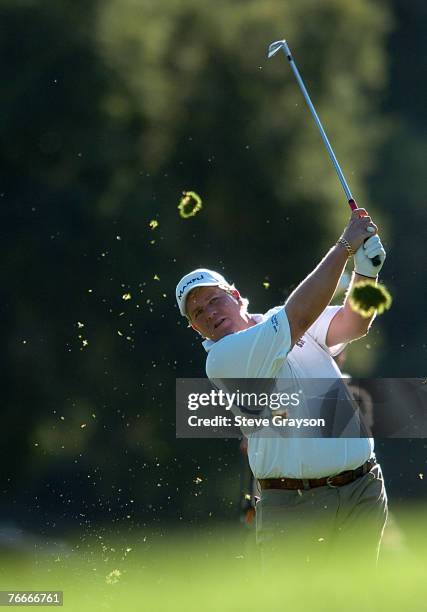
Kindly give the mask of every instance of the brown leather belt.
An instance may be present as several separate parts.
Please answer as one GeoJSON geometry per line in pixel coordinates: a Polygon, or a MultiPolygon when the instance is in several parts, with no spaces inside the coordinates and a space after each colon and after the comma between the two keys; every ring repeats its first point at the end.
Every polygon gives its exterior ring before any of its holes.
{"type": "Polygon", "coordinates": [[[317,479],[301,479],[285,478],[259,479],[259,483],[262,490],[271,489],[288,489],[292,490],[303,489],[308,489],[325,486],[334,487],[340,487],[345,485],[368,473],[376,463],[373,459],[368,461],[354,470],[345,471],[333,476],[325,477],[317,479]]]}

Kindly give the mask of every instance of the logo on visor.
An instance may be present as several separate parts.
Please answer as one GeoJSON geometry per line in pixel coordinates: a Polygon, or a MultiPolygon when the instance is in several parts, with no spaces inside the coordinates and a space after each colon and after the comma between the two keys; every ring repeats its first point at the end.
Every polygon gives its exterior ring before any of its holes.
{"type": "Polygon", "coordinates": [[[178,299],[181,300],[185,290],[187,287],[195,282],[203,279],[204,277],[204,275],[202,273],[201,275],[193,278],[186,282],[188,283],[184,284],[180,291],[178,295],[178,299]]]}

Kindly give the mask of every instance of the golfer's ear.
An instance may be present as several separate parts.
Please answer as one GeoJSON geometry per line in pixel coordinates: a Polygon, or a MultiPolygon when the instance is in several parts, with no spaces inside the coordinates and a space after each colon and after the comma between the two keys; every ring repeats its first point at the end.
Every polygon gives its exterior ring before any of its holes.
{"type": "Polygon", "coordinates": [[[241,300],[241,297],[239,291],[236,289],[232,289],[230,292],[233,297],[239,301],[241,300]]]}

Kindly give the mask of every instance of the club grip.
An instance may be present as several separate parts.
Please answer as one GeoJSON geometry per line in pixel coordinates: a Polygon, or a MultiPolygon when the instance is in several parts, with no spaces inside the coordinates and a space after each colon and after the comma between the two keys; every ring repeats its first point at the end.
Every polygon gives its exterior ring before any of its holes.
{"type": "MultiPolygon", "coordinates": [[[[371,259],[372,265],[376,266],[377,267],[381,264],[381,260],[379,256],[377,255],[371,259]]],[[[349,207],[350,205],[351,210],[355,210],[358,206],[356,202],[352,197],[348,201],[349,207]]],[[[367,238],[364,242],[366,242],[367,238]]]]}

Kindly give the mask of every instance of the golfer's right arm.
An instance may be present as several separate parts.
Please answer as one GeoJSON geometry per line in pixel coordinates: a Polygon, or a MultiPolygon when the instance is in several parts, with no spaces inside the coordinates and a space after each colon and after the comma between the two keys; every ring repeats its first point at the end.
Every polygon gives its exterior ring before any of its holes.
{"type": "MultiPolygon", "coordinates": [[[[349,253],[344,245],[340,243],[335,245],[326,255],[318,265],[291,294],[285,304],[285,308],[291,331],[291,346],[301,337],[320,315],[330,302],[336,290],[338,283],[346,265],[349,253]]],[[[356,209],[352,214],[349,222],[342,236],[352,248],[354,252],[358,249],[365,239],[374,234],[366,230],[368,226],[374,227],[375,233],[377,229],[369,216],[359,216],[368,213],[363,209],[356,209]]]]}

